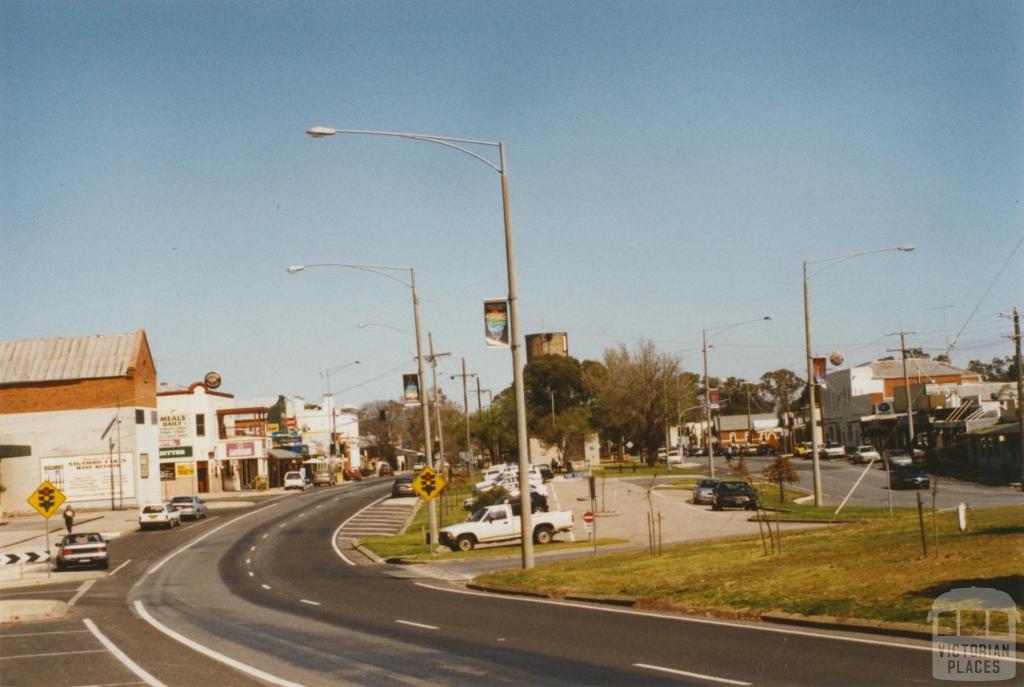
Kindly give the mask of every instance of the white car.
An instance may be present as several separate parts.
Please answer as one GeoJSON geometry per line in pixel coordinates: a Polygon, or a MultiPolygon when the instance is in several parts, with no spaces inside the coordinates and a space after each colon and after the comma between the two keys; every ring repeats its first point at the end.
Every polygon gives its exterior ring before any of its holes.
{"type": "Polygon", "coordinates": [[[296,471],[292,471],[285,474],[283,486],[285,490],[294,489],[305,490],[306,484],[301,472],[296,471]]]}
{"type": "Polygon", "coordinates": [[[140,530],[145,530],[151,527],[164,527],[170,529],[181,525],[181,515],[170,503],[146,503],[141,506],[138,519],[140,530]]]}
{"type": "Polygon", "coordinates": [[[859,463],[866,463],[872,460],[879,461],[880,459],[880,455],[874,447],[869,445],[860,445],[852,452],[851,456],[854,462],[859,463]]]}
{"type": "Polygon", "coordinates": [[[843,458],[846,454],[846,450],[843,445],[830,442],[820,446],[820,453],[823,458],[843,458]]]}

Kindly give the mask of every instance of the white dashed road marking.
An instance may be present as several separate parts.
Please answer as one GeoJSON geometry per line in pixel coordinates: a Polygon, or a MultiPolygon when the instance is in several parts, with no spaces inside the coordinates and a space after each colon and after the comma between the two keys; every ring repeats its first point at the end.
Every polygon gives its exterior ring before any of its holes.
{"type": "Polygon", "coordinates": [[[425,629],[433,630],[437,630],[440,628],[436,626],[429,625],[398,619],[396,619],[395,622],[401,624],[420,628],[425,629]]]}
{"type": "Polygon", "coordinates": [[[738,685],[744,687],[750,687],[753,683],[716,677],[698,673],[679,670],[647,664],[638,663],[633,665],[640,668],[664,672],[689,677],[717,682],[725,684],[738,685]]]}

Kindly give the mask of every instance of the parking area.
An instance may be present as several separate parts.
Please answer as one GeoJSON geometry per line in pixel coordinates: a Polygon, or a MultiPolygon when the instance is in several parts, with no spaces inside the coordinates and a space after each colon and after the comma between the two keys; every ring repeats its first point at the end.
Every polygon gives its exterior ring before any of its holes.
{"type": "MultiPolygon", "coordinates": [[[[44,682],[51,687],[60,687],[76,685],[93,685],[97,687],[112,687],[116,685],[138,685],[147,684],[115,655],[116,647],[105,645],[102,630],[90,621],[65,619],[42,622],[17,623],[0,626],[0,672],[3,676],[3,684],[8,687],[26,684],[39,684],[44,682]]],[[[58,590],[53,590],[53,598],[59,598],[58,590]]]]}

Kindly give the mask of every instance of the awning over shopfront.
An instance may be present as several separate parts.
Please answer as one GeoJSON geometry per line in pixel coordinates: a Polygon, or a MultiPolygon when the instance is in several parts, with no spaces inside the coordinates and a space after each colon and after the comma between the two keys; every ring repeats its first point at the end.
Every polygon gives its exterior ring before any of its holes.
{"type": "Polygon", "coordinates": [[[268,450],[268,456],[272,458],[288,460],[302,460],[303,457],[301,453],[297,453],[292,451],[276,448],[272,448],[268,450]]]}

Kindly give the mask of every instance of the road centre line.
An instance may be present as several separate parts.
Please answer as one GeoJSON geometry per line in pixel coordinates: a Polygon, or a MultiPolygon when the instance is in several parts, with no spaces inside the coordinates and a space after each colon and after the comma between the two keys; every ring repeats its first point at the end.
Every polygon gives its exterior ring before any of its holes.
{"type": "Polygon", "coordinates": [[[266,590],[271,590],[271,588],[269,585],[265,584],[261,584],[261,587],[266,590]]]}
{"type": "Polygon", "coordinates": [[[106,653],[106,649],[95,649],[93,650],[82,650],[59,652],[29,654],[13,655],[6,655],[0,656],[0,660],[48,657],[70,655],[81,654],[106,653]]]}
{"type": "Polygon", "coordinates": [[[440,627],[418,623],[410,621],[400,620],[402,619],[396,619],[395,622],[401,624],[420,628],[434,630],[438,630],[440,627]]]}
{"type": "Polygon", "coordinates": [[[289,524],[288,521],[284,521],[286,522],[282,522],[279,526],[279,528],[283,528],[289,524]]]}
{"type": "Polygon", "coordinates": [[[219,653],[180,634],[156,620],[147,610],[141,601],[135,600],[134,605],[140,616],[154,627],[169,637],[200,653],[263,681],[283,687],[303,687],[299,684],[282,679],[219,653]]]}
{"type": "Polygon", "coordinates": [[[130,563],[132,559],[128,559],[119,566],[113,570],[109,573],[108,573],[107,577],[112,576],[125,567],[130,563]]]}
{"type": "Polygon", "coordinates": [[[367,509],[389,497],[387,494],[369,504],[355,513],[339,525],[332,535],[331,540],[331,544],[338,556],[350,566],[355,566],[356,564],[344,555],[337,545],[338,534],[350,521],[367,509]]]}
{"type": "Polygon", "coordinates": [[[320,606],[322,604],[319,602],[313,601],[305,599],[300,599],[300,602],[303,603],[310,605],[316,606],[320,606]]]}
{"type": "Polygon", "coordinates": [[[256,546],[254,545],[250,547],[250,552],[254,551],[256,548],[256,546]]]}
{"type": "Polygon", "coordinates": [[[245,561],[246,565],[250,565],[251,563],[251,559],[247,557],[245,561]]]}
{"type": "MultiPolygon", "coordinates": [[[[624,614],[696,624],[702,624],[773,633],[807,637],[811,638],[881,646],[891,648],[930,652],[938,651],[936,647],[929,645],[909,644],[893,641],[897,638],[878,640],[842,635],[830,634],[753,624],[747,624],[723,620],[671,615],[603,605],[520,596],[494,594],[469,590],[442,587],[415,581],[416,586],[442,592],[486,597],[491,599],[564,606],[599,612],[624,614]]],[[[1014,662],[1024,664],[1024,657],[1008,659],[1014,662]]]]}
{"type": "Polygon", "coordinates": [[[67,603],[68,606],[74,606],[78,599],[82,597],[96,582],[95,578],[90,580],[87,580],[82,583],[77,592],[67,603]]]}
{"type": "Polygon", "coordinates": [[[250,571],[248,573],[249,578],[250,577],[254,577],[254,572],[250,571]]]}
{"type": "Polygon", "coordinates": [[[133,661],[103,634],[91,619],[84,619],[83,622],[101,644],[130,670],[140,678],[144,682],[152,687],[165,687],[165,685],[133,661]]]}
{"type": "Polygon", "coordinates": [[[658,671],[694,678],[734,685],[738,685],[742,687],[750,687],[753,683],[716,677],[708,675],[647,664],[637,663],[633,666],[645,669],[658,671]]]}
{"type": "Polygon", "coordinates": [[[147,576],[159,570],[165,564],[174,557],[208,537],[229,526],[243,519],[262,512],[271,508],[276,507],[277,503],[271,503],[271,504],[237,517],[199,536],[165,556],[164,558],[144,573],[143,577],[147,576]]]}

